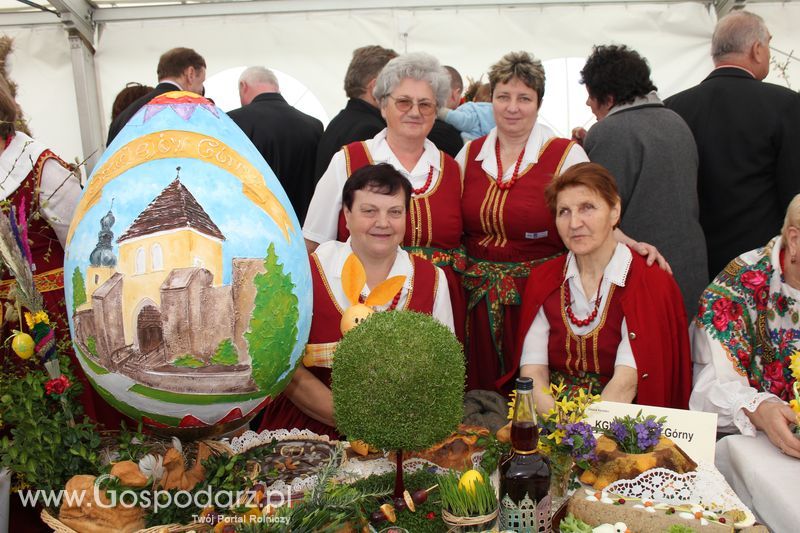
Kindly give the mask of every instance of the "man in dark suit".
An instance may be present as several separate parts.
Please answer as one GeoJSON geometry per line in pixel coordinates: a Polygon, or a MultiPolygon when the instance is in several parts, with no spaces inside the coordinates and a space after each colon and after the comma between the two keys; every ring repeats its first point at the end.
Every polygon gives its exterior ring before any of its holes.
{"type": "Polygon", "coordinates": [[[786,208],[794,195],[800,192],[800,95],[788,89],[761,81],[768,75],[770,66],[770,35],[761,17],[745,11],[736,11],[719,20],[712,38],[712,56],[716,68],[698,85],[666,99],[664,104],[681,115],[692,131],[699,151],[698,189],[701,223],[706,237],[710,280],[732,260],[743,252],[762,246],[780,232],[786,208]]]}
{"type": "Polygon", "coordinates": [[[203,85],[206,75],[206,63],[203,57],[192,49],[180,47],[167,51],[160,57],[157,69],[159,83],[152,91],[133,102],[113,120],[109,128],[107,143],[107,147],[132,117],[146,104],[155,97],[170,91],[182,90],[202,94],[204,90],[203,85]]]}
{"type": "Polygon", "coordinates": [[[250,67],[243,72],[239,80],[239,91],[242,107],[228,112],[230,117],[250,139],[273,170],[284,188],[302,226],[314,188],[314,163],[319,142],[323,132],[323,125],[319,120],[296,109],[287,103],[280,93],[278,80],[272,71],[263,67],[250,67]]]}
{"type": "Polygon", "coordinates": [[[355,50],[345,76],[344,89],[349,99],[345,107],[329,123],[319,143],[316,160],[315,181],[325,172],[334,154],[347,144],[372,138],[387,126],[382,117],[377,102],[372,94],[377,76],[385,65],[398,54],[394,50],[375,45],[361,47],[355,50]]]}

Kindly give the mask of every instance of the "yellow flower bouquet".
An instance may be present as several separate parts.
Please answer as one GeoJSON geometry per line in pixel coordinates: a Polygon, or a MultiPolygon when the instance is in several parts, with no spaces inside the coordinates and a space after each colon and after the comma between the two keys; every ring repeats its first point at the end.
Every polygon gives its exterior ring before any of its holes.
{"type": "Polygon", "coordinates": [[[796,424],[794,430],[795,434],[800,438],[800,352],[797,352],[790,356],[790,367],[794,380],[792,386],[792,388],[794,399],[790,400],[789,404],[796,416],[796,424]]]}
{"type": "Polygon", "coordinates": [[[576,464],[586,470],[589,466],[589,462],[594,459],[596,442],[591,425],[585,422],[587,407],[600,400],[600,396],[591,393],[582,388],[567,388],[563,381],[558,384],[550,384],[549,393],[554,399],[554,407],[539,420],[540,433],[539,446],[540,450],[550,457],[552,475],[551,488],[557,496],[566,493],[571,478],[573,465],[576,464]]]}

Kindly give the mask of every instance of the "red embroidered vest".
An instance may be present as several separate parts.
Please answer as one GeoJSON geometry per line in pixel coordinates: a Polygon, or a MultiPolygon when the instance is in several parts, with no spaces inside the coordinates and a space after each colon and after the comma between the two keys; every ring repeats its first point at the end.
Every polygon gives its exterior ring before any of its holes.
{"type": "MultiPolygon", "coordinates": [[[[340,340],[342,336],[340,325],[343,312],[330,289],[322,268],[316,255],[311,253],[310,257],[313,293],[313,318],[309,335],[308,344],[320,344],[336,342],[340,340]]],[[[431,262],[419,257],[411,255],[413,272],[410,291],[406,300],[403,310],[411,310],[428,314],[432,314],[438,279],[436,268],[431,262]]],[[[312,366],[307,369],[330,387],[330,368],[312,366]]]]}
{"type": "MultiPolygon", "coordinates": [[[[63,269],[64,251],[55,232],[43,216],[32,216],[40,207],[40,184],[45,163],[51,158],[68,170],[70,166],[49,150],[44,150],[38,158],[31,171],[12,194],[6,200],[19,212],[21,203],[24,203],[27,217],[28,238],[35,269],[33,271],[35,284],[44,297],[46,309],[51,318],[59,320],[59,334],[67,334],[68,330],[63,299],[64,276],[63,269]]],[[[7,270],[4,270],[0,290],[0,298],[5,299],[14,281],[7,270]]]]}
{"type": "Polygon", "coordinates": [[[557,232],[553,215],[544,201],[544,190],[554,175],[558,173],[572,145],[568,139],[552,138],[543,147],[536,162],[523,170],[515,184],[510,189],[502,190],[497,186],[495,179],[487,174],[481,166],[482,162],[475,159],[486,141],[485,136],[470,143],[467,150],[462,211],[467,252],[473,259],[507,262],[524,262],[552,256],[563,251],[564,246],[557,232]]]}
{"type": "MultiPolygon", "coordinates": [[[[440,151],[441,159],[439,170],[440,174],[437,182],[421,195],[412,195],[407,215],[405,236],[403,246],[408,247],[430,247],[448,250],[460,247],[462,231],[462,223],[460,202],[462,191],[460,170],[456,162],[449,156],[440,151]]],[[[365,142],[355,142],[343,147],[346,158],[348,176],[360,168],[374,163],[365,142]]],[[[339,216],[337,240],[344,241],[350,236],[346,226],[343,210],[339,216]]]]}
{"type": "MultiPolygon", "coordinates": [[[[548,348],[548,356],[550,371],[575,376],[579,381],[588,374],[598,375],[600,383],[604,386],[613,376],[617,350],[621,340],[621,327],[624,316],[621,301],[625,288],[612,284],[598,324],[593,330],[582,336],[574,334],[568,324],[568,318],[564,309],[564,290],[563,283],[559,290],[553,291],[543,303],[543,311],[550,325],[548,348]]],[[[601,392],[594,389],[595,394],[601,392]]]]}

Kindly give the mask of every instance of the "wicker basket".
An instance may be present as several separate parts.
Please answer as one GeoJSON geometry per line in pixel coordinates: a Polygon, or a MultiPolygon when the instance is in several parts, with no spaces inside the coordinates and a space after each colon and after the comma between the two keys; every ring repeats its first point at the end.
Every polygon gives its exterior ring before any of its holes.
{"type": "Polygon", "coordinates": [[[447,526],[449,526],[448,532],[457,532],[480,531],[491,529],[494,525],[499,513],[499,508],[496,508],[493,512],[486,515],[471,517],[462,517],[451,514],[446,509],[442,509],[442,519],[447,526]]]}
{"type": "MultiPolygon", "coordinates": [[[[208,525],[204,524],[185,525],[175,524],[166,524],[139,530],[134,533],[165,533],[184,533],[193,530],[199,532],[207,531],[210,529],[208,525]]],[[[48,510],[42,510],[41,515],[42,521],[56,533],[79,533],[65,525],[56,518],[49,514],[48,510]]]]}

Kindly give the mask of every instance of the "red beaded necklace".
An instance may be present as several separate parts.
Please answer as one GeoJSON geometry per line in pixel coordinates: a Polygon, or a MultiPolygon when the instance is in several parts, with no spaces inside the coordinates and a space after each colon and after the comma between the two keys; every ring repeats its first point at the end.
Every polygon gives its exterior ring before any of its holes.
{"type": "Polygon", "coordinates": [[[414,195],[420,195],[424,193],[428,189],[431,184],[434,170],[434,167],[431,165],[429,169],[429,173],[428,174],[427,179],[423,186],[419,188],[413,188],[412,191],[414,195]]]}
{"type": "MultiPolygon", "coordinates": [[[[393,298],[391,304],[385,311],[391,311],[396,309],[398,305],[402,292],[402,287],[393,298]]],[[[365,304],[366,298],[363,294],[359,294],[358,300],[360,304],[365,304]]]]}
{"type": "Polygon", "coordinates": [[[598,313],[601,300],[600,296],[600,292],[602,285],[603,278],[601,277],[598,287],[593,311],[588,316],[586,319],[577,319],[574,314],[571,307],[571,293],[569,280],[565,280],[564,287],[564,305],[565,311],[571,323],[579,327],[583,327],[589,325],[596,317],[598,313]]]}
{"type": "Polygon", "coordinates": [[[519,171],[525,152],[525,148],[522,149],[517,160],[510,180],[506,182],[502,182],[503,174],[503,170],[500,152],[501,153],[499,137],[496,138],[495,149],[497,165],[497,175],[496,182],[498,187],[502,190],[506,190],[511,188],[519,178],[519,171]]]}

